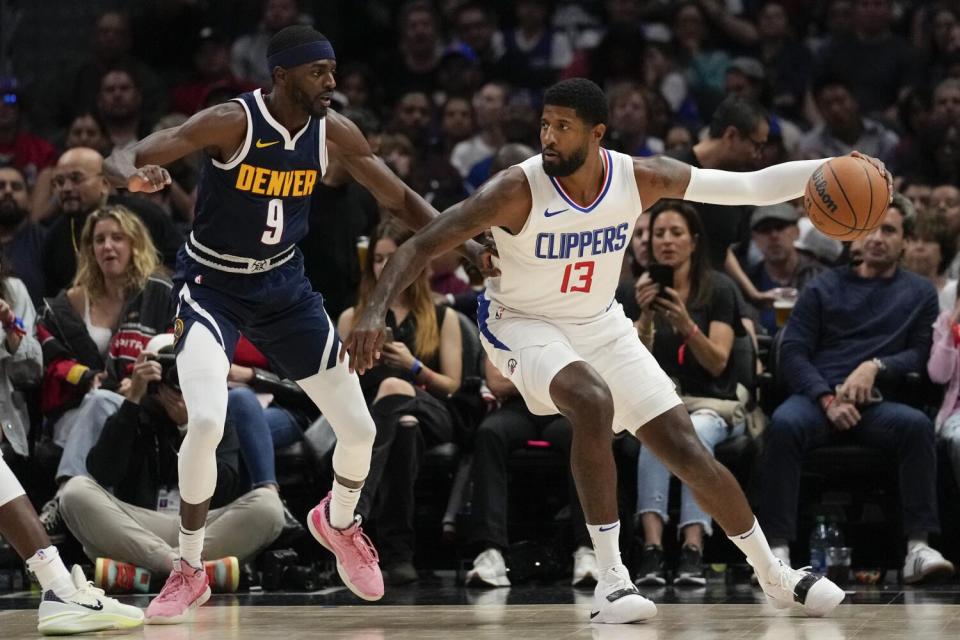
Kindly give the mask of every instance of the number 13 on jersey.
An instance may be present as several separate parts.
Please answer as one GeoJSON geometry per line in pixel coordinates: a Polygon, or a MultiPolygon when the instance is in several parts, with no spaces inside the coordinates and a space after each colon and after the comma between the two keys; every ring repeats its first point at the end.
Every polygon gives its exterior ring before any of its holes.
{"type": "Polygon", "coordinates": [[[581,292],[588,293],[592,285],[592,279],[595,265],[595,261],[584,261],[566,265],[560,291],[563,293],[581,292]]]}

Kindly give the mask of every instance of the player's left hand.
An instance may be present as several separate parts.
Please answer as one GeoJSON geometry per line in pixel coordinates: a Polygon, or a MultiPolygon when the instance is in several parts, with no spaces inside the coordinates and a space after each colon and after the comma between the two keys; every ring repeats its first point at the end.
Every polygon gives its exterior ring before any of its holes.
{"type": "Polygon", "coordinates": [[[855,150],[849,154],[853,157],[861,159],[867,162],[877,169],[887,182],[891,202],[895,192],[894,185],[893,176],[887,169],[884,163],[880,160],[874,157],[861,153],[855,150]]]}
{"type": "Polygon", "coordinates": [[[392,342],[386,342],[383,346],[381,361],[386,364],[392,367],[403,370],[410,370],[413,366],[415,359],[404,342],[394,341],[392,342]]]}
{"type": "Polygon", "coordinates": [[[380,356],[385,341],[386,329],[383,317],[371,317],[368,309],[360,317],[347,339],[343,341],[339,355],[342,362],[349,353],[349,369],[351,373],[356,372],[362,374],[373,367],[380,356]]]}
{"type": "Polygon", "coordinates": [[[677,291],[670,287],[664,289],[665,296],[655,298],[652,305],[656,311],[662,314],[672,327],[677,334],[684,336],[689,335],[695,325],[689,314],[683,301],[677,291]]]}

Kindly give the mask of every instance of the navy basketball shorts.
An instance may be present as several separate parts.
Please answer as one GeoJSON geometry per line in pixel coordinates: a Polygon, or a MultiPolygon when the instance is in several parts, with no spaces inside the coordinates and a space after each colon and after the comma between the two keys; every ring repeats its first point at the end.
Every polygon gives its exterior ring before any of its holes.
{"type": "Polygon", "coordinates": [[[175,349],[178,354],[190,329],[198,323],[204,325],[220,343],[231,363],[240,332],[268,358],[273,372],[285,378],[300,380],[336,366],[340,343],[334,323],[324,309],[322,296],[314,291],[304,273],[302,255],[298,248],[293,258],[271,270],[262,273],[240,274],[224,272],[199,264],[181,249],[178,258],[173,290],[178,306],[175,324],[175,349]]]}

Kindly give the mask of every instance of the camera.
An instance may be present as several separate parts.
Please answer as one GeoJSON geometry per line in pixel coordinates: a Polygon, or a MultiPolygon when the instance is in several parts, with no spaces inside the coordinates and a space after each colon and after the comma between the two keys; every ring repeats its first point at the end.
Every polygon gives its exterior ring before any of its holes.
{"type": "MultiPolygon", "coordinates": [[[[180,392],[179,380],[176,363],[176,355],[171,348],[166,347],[147,359],[158,362],[161,366],[161,382],[166,385],[180,392]]],[[[158,387],[158,383],[151,383],[148,387],[148,392],[152,394],[157,392],[158,387]]]]}

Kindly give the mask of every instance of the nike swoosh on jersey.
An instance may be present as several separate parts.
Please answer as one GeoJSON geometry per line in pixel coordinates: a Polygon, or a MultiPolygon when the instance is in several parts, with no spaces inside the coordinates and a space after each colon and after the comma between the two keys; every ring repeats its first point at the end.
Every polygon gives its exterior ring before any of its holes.
{"type": "Polygon", "coordinates": [[[98,599],[95,606],[73,601],[69,601],[72,603],[94,611],[100,611],[104,608],[102,603],[98,599]]]}
{"type": "Polygon", "coordinates": [[[551,211],[548,209],[545,210],[544,215],[546,217],[551,217],[559,214],[569,210],[568,208],[567,208],[555,211],[551,211]]]}
{"type": "Polygon", "coordinates": [[[259,139],[256,142],[256,147],[259,148],[263,148],[271,146],[279,143],[279,141],[273,141],[264,143],[261,139],[257,138],[259,139]]]}

